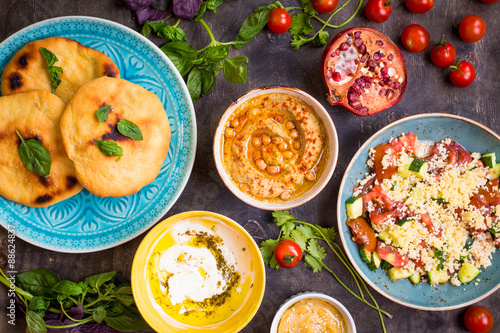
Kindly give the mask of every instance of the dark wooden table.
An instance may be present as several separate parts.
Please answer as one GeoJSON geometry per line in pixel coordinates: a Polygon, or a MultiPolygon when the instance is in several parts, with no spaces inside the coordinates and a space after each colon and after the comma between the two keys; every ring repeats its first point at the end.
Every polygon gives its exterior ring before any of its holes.
{"type": "MultiPolygon", "coordinates": [[[[336,226],[336,198],[342,176],[352,156],[365,140],[385,125],[406,116],[427,112],[443,112],[469,117],[500,133],[500,122],[496,103],[500,89],[500,45],[498,13],[500,3],[489,5],[476,0],[456,0],[452,1],[436,1],[434,8],[426,14],[418,15],[409,12],[402,1],[395,1],[391,18],[383,24],[374,24],[367,20],[363,11],[346,27],[369,26],[379,29],[395,41],[402,50],[408,67],[408,88],[402,101],[393,108],[368,118],[358,117],[338,107],[329,106],[325,99],[326,90],[320,75],[321,48],[306,46],[296,52],[289,46],[290,34],[276,35],[265,29],[243,49],[230,51],[232,56],[243,54],[249,57],[247,84],[230,84],[220,75],[213,90],[195,104],[198,130],[198,141],[194,168],[184,192],[165,217],[191,210],[209,210],[225,215],[244,225],[257,242],[277,235],[277,229],[271,222],[271,213],[251,207],[237,199],[224,185],[217,172],[212,155],[213,136],[220,117],[232,100],[251,89],[265,85],[286,85],[304,90],[319,100],[329,111],[338,131],[340,144],[339,160],[333,177],[325,189],[314,200],[291,211],[299,217],[324,226],[336,226]],[[453,87],[448,79],[448,71],[432,65],[429,56],[430,48],[421,54],[412,54],[403,49],[400,40],[401,30],[410,23],[418,23],[427,28],[431,35],[431,46],[438,42],[443,33],[456,48],[458,57],[474,64],[477,75],[476,80],[470,87],[463,89],[453,87]],[[478,14],[487,22],[486,36],[478,42],[469,44],[462,41],[451,26],[467,14],[478,14]]],[[[289,297],[303,291],[316,291],[328,294],[342,302],[354,317],[358,332],[377,332],[381,330],[377,313],[362,304],[349,294],[326,272],[314,274],[301,265],[295,269],[277,271],[266,268],[267,288],[259,311],[243,332],[268,332],[276,309],[289,297]]],[[[68,254],[53,252],[33,246],[19,239],[16,240],[16,268],[20,272],[40,267],[48,267],[65,279],[80,280],[86,276],[112,270],[126,277],[130,274],[133,256],[144,235],[112,249],[88,254],[68,254]]],[[[28,25],[53,17],[73,15],[94,16],[114,21],[139,31],[140,27],[133,21],[131,12],[125,9],[121,1],[19,0],[0,0],[0,42],[28,25]]],[[[466,332],[463,322],[464,309],[448,311],[419,311],[397,304],[374,292],[376,298],[382,308],[395,315],[392,320],[386,319],[387,332],[466,332]]],[[[218,8],[218,14],[206,14],[205,19],[220,42],[234,40],[245,17],[258,5],[268,5],[272,0],[258,1],[231,0],[218,8]]],[[[0,332],[25,332],[25,324],[19,313],[15,326],[7,325],[6,308],[8,300],[4,288],[0,288],[0,332]]],[[[191,44],[199,48],[204,47],[210,39],[199,23],[184,22],[180,25],[185,31],[191,44]]],[[[500,291],[477,303],[489,308],[498,320],[496,331],[500,331],[500,291]]],[[[341,22],[350,16],[358,1],[354,0],[333,22],[341,22]]],[[[331,259],[330,263],[338,275],[349,281],[347,272],[339,262],[331,259]]],[[[0,252],[4,252],[8,232],[0,227],[0,252]]],[[[283,0],[284,5],[298,6],[299,0],[283,0]]],[[[156,45],[162,45],[162,40],[154,39],[156,45]]],[[[330,30],[330,37],[339,32],[330,30]]]]}

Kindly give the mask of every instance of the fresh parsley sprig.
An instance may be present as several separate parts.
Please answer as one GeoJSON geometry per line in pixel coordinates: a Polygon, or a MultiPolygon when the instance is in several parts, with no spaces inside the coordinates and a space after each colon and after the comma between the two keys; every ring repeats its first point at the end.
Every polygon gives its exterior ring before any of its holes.
{"type": "Polygon", "coordinates": [[[50,76],[51,82],[51,92],[54,93],[61,82],[61,78],[60,78],[59,74],[63,72],[62,68],[54,65],[58,60],[54,53],[47,49],[42,47],[39,48],[40,52],[44,58],[47,64],[47,70],[50,76]]]}
{"type": "Polygon", "coordinates": [[[274,249],[279,242],[284,239],[290,239],[296,242],[301,248],[304,253],[304,265],[312,269],[314,273],[321,271],[323,268],[330,272],[334,277],[349,293],[368,306],[378,311],[383,331],[386,332],[385,326],[382,313],[392,319],[392,315],[381,309],[364,281],[351,264],[343,250],[335,241],[337,233],[334,228],[326,228],[306,222],[296,220],[295,216],[290,214],[286,211],[273,211],[274,222],[280,229],[278,238],[265,240],[260,245],[260,249],[264,262],[272,268],[276,269],[280,268],[274,256],[274,249]],[[323,261],[327,256],[325,248],[320,245],[319,241],[325,242],[330,250],[334,253],[349,271],[356,283],[359,293],[359,295],[350,289],[323,261]],[[372,305],[364,296],[363,289],[366,291],[373,303],[372,305]]]}

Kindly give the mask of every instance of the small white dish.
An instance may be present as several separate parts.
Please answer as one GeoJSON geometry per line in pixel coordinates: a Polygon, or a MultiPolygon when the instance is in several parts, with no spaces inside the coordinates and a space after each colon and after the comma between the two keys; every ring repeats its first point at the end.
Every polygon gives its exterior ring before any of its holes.
{"type": "Polygon", "coordinates": [[[229,190],[241,200],[250,205],[261,209],[270,210],[284,210],[299,206],[309,201],[322,191],[329,181],[334,172],[338,156],[338,139],[336,130],[332,120],[325,108],[314,98],[305,92],[295,88],[282,86],[267,86],[254,89],[241,96],[229,106],[223,115],[220,121],[214,137],[214,157],[217,169],[223,181],[229,190]],[[223,150],[224,129],[226,124],[237,108],[245,102],[257,96],[272,93],[278,93],[287,94],[298,98],[307,104],[312,107],[317,116],[322,122],[328,136],[328,155],[325,167],[313,187],[303,194],[286,202],[279,203],[262,201],[250,196],[241,190],[233,181],[228,171],[226,170],[222,156],[223,150]]]}
{"type": "Polygon", "coordinates": [[[315,292],[304,292],[293,296],[283,303],[275,315],[271,326],[270,333],[277,333],[280,320],[284,312],[294,304],[302,300],[307,299],[320,299],[328,302],[334,306],[338,310],[342,316],[347,327],[347,333],[356,333],[356,327],[354,321],[352,317],[348,311],[340,302],[333,298],[327,295],[321,293],[315,292]]]}

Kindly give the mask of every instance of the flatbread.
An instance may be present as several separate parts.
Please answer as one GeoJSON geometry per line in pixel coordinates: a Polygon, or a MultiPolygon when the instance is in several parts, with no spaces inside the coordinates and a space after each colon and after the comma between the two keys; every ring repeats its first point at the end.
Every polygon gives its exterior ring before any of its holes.
{"type": "Polygon", "coordinates": [[[77,178],[87,190],[96,195],[102,197],[110,196],[117,197],[133,194],[154,180],[159,173],[163,162],[167,155],[170,141],[170,128],[168,118],[161,102],[155,94],[138,85],[125,80],[115,78],[101,77],[85,84],[79,88],[67,106],[61,120],[61,129],[63,142],[67,155],[75,164],[77,178]],[[135,141],[119,133],[116,124],[123,119],[130,121],[137,125],[143,134],[143,141],[135,141]],[[105,156],[96,145],[95,140],[103,140],[115,142],[123,149],[123,155],[118,162],[116,157],[105,156]],[[96,112],[100,107],[111,105],[107,121],[99,123],[96,112]]]}
{"type": "Polygon", "coordinates": [[[51,92],[51,83],[50,76],[47,70],[47,62],[40,52],[40,47],[44,47],[56,55],[58,60],[54,65],[62,68],[63,73],[59,74],[62,80],[55,92],[64,102],[68,103],[75,91],[83,84],[95,78],[103,76],[120,77],[119,70],[115,63],[103,53],[89,47],[84,46],[75,40],[59,37],[51,37],[31,42],[27,44],[16,53],[4,69],[2,75],[0,88],[3,96],[15,93],[32,90],[43,90],[51,92]]]}
{"type": "Polygon", "coordinates": [[[74,165],[66,156],[62,143],[60,129],[60,119],[65,106],[61,99],[51,93],[43,91],[29,91],[0,98],[0,172],[2,179],[0,183],[0,195],[9,200],[32,207],[42,207],[49,206],[77,194],[83,188],[78,182],[75,174],[74,165]],[[52,159],[50,175],[44,178],[28,170],[19,157],[19,147],[21,141],[17,134],[16,129],[24,139],[36,139],[42,143],[44,147],[49,150],[52,159]]]}

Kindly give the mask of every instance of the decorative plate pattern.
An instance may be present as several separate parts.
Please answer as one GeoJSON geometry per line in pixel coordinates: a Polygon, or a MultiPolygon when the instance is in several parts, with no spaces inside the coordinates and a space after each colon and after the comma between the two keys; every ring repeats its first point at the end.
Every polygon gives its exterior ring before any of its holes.
{"type": "Polygon", "coordinates": [[[156,180],[134,195],[117,198],[100,198],[89,193],[85,189],[77,195],[47,208],[32,208],[12,202],[0,197],[0,224],[6,228],[14,226],[18,237],[34,245],[61,252],[92,252],[112,247],[128,241],[153,226],[173,205],[186,185],[193,166],[196,142],[196,125],[194,108],[183,79],[168,58],[155,45],[138,33],[126,27],[110,21],[89,17],[61,17],[40,22],[21,30],[0,44],[0,68],[4,68],[14,54],[28,42],[53,36],[59,36],[74,39],[86,46],[94,48],[106,54],[118,65],[122,78],[140,85],[156,94],[162,102],[168,116],[171,128],[171,140],[168,155],[156,180]]]}
{"type": "Polygon", "coordinates": [[[448,310],[466,306],[488,296],[500,287],[500,257],[499,253],[493,254],[492,265],[486,269],[482,269],[477,281],[459,286],[454,286],[449,283],[443,285],[431,286],[427,283],[421,283],[415,286],[406,280],[391,281],[386,273],[380,269],[374,272],[370,271],[367,264],[363,263],[360,257],[357,244],[351,240],[351,234],[349,228],[346,224],[347,216],[345,209],[345,201],[352,196],[352,189],[356,184],[356,180],[364,178],[364,174],[369,171],[365,165],[370,148],[386,142],[392,137],[399,137],[401,133],[414,132],[420,140],[439,141],[447,137],[458,142],[470,152],[495,152],[498,157],[500,153],[500,137],[491,130],[480,124],[464,117],[446,114],[423,114],[402,119],[385,127],[372,136],[356,153],[348,166],[340,187],[337,205],[337,216],[339,231],[344,248],[357,271],[373,288],[386,297],[396,302],[409,307],[425,310],[448,310]]]}

